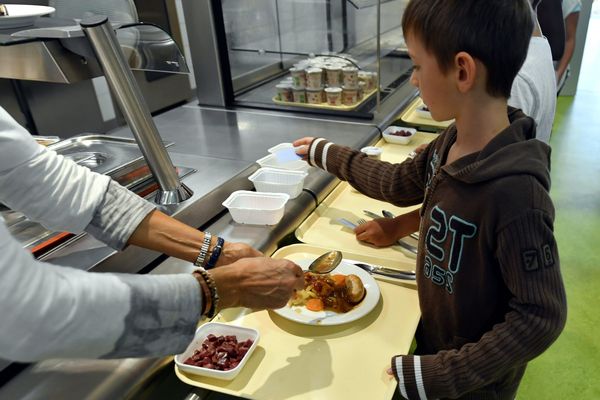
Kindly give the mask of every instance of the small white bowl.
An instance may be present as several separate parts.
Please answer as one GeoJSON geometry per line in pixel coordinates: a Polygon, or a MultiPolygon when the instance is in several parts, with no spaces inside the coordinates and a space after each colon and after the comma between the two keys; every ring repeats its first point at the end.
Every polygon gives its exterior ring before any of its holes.
{"type": "Polygon", "coordinates": [[[417,131],[413,128],[404,127],[400,126],[390,126],[385,129],[382,135],[384,140],[389,143],[398,144],[405,144],[403,145],[409,144],[412,140],[417,131]],[[400,136],[394,135],[391,133],[403,130],[412,134],[409,136],[400,136]]]}
{"type": "Polygon", "coordinates": [[[231,215],[235,222],[244,224],[265,225],[274,225],[278,223],[283,216],[285,209],[285,205],[290,197],[287,193],[272,193],[245,191],[234,191],[222,204],[228,208],[231,215]]]}
{"type": "Polygon", "coordinates": [[[233,325],[214,322],[209,322],[199,327],[196,332],[194,338],[184,353],[175,356],[174,360],[179,369],[192,374],[199,375],[226,380],[232,380],[237,376],[251,356],[256,347],[260,337],[259,332],[255,329],[233,325]],[[216,336],[229,335],[235,335],[238,342],[242,342],[248,339],[252,339],[253,343],[238,365],[234,368],[226,371],[215,370],[207,368],[184,364],[185,361],[194,354],[194,351],[201,348],[202,344],[210,333],[216,336]]]}
{"type": "Polygon", "coordinates": [[[300,159],[292,161],[284,162],[279,161],[276,154],[270,154],[256,161],[262,167],[269,167],[297,171],[302,171],[307,172],[310,166],[306,161],[300,159]]]}
{"type": "Polygon", "coordinates": [[[379,160],[381,159],[382,149],[378,147],[372,146],[368,146],[361,149],[361,152],[365,154],[370,158],[371,158],[379,160]]]}
{"type": "Polygon", "coordinates": [[[431,113],[427,107],[423,104],[421,105],[415,109],[415,113],[422,118],[433,119],[431,113]]]}
{"type": "Polygon", "coordinates": [[[264,167],[258,170],[248,178],[254,185],[258,192],[280,193],[284,193],[289,195],[291,199],[295,198],[302,192],[304,181],[308,173],[303,171],[298,171],[286,170],[264,167]]]}

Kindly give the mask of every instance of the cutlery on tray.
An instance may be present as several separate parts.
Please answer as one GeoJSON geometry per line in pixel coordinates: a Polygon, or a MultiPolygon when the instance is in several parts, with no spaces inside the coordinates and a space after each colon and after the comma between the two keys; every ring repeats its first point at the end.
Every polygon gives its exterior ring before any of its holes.
{"type": "Polygon", "coordinates": [[[359,263],[355,262],[354,265],[368,272],[373,275],[379,275],[397,279],[412,280],[416,280],[416,275],[414,271],[406,271],[393,269],[364,263],[359,263]]]}

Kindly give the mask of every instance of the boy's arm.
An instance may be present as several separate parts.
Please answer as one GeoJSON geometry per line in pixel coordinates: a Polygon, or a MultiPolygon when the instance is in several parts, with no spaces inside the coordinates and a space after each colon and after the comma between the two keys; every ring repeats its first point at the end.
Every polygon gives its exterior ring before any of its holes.
{"type": "Polygon", "coordinates": [[[336,145],[322,138],[313,139],[308,148],[307,161],[312,165],[323,169],[343,180],[347,181],[362,193],[370,197],[381,200],[400,206],[407,206],[421,203],[424,196],[428,155],[432,145],[412,159],[399,164],[393,164],[369,158],[364,154],[348,147],[336,145]]]}
{"type": "Polygon", "coordinates": [[[440,398],[457,397],[498,380],[514,367],[526,363],[546,350],[560,334],[566,321],[566,297],[560,272],[556,244],[553,236],[551,216],[539,210],[533,209],[518,217],[499,232],[496,253],[504,282],[513,296],[508,303],[509,309],[503,322],[495,325],[475,343],[470,343],[457,350],[441,351],[434,355],[412,356],[396,356],[392,358],[392,367],[394,375],[398,381],[400,393],[407,399],[440,398]]]}

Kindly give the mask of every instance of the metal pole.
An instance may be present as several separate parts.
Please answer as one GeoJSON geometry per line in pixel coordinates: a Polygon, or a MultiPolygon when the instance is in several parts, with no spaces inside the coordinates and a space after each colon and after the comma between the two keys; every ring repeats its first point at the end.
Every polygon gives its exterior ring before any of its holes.
{"type": "Polygon", "coordinates": [[[191,197],[193,193],[188,187],[181,183],[171,160],[169,156],[135,79],[122,53],[114,31],[106,16],[94,16],[84,20],[80,24],[90,43],[104,72],[105,76],[130,127],[144,157],[151,171],[158,183],[159,189],[155,200],[157,204],[164,205],[176,204],[191,197]]]}

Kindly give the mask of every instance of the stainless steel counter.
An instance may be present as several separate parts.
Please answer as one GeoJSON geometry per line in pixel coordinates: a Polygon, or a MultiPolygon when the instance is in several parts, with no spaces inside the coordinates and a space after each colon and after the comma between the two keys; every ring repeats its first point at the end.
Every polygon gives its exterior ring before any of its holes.
{"type": "MultiPolygon", "coordinates": [[[[220,215],[209,228],[215,233],[223,235],[226,239],[246,242],[269,254],[275,250],[279,241],[292,231],[316,206],[315,195],[331,187],[336,182],[324,172],[314,170],[307,182],[308,190],[287,204],[285,217],[278,225],[271,227],[244,226],[233,223],[228,213],[223,213],[222,201],[234,190],[251,188],[251,184],[246,178],[259,167],[254,161],[267,154],[267,148],[282,142],[288,142],[305,135],[325,137],[336,142],[357,148],[374,142],[379,136],[379,131],[375,125],[348,121],[317,119],[286,114],[210,109],[184,105],[154,118],[164,140],[176,143],[169,151],[175,165],[197,169],[197,173],[188,176],[183,180],[195,193],[191,199],[179,205],[164,207],[164,211],[191,225],[205,228],[208,221],[220,215]]],[[[46,399],[50,398],[71,399],[112,399],[130,396],[155,372],[168,363],[168,359],[129,359],[104,361],[86,360],[50,360],[31,365],[0,387],[0,399],[46,399]]],[[[55,250],[44,259],[49,262],[86,270],[136,273],[158,258],[160,254],[132,247],[118,254],[87,235],[66,247],[55,250]]],[[[191,264],[173,259],[168,259],[151,273],[187,272],[191,270],[191,264]]],[[[109,135],[131,137],[131,132],[124,128],[109,133],[109,135]]]]}

